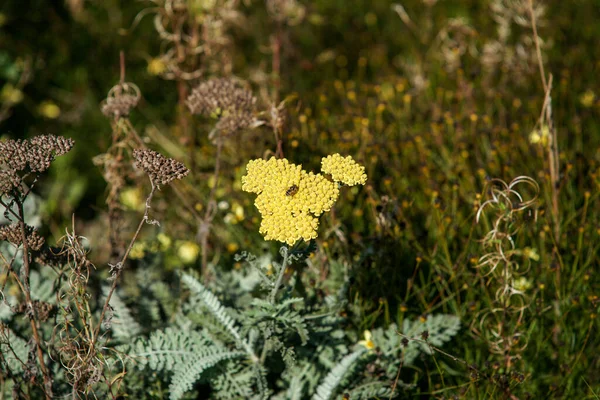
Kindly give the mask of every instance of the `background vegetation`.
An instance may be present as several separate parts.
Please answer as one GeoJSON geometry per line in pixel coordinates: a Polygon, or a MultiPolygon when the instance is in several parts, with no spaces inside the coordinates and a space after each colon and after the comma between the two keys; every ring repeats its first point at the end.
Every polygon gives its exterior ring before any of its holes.
{"type": "MultiPolygon", "coordinates": [[[[315,381],[343,362],[368,329],[374,338],[365,359],[331,391],[331,398],[392,398],[598,398],[600,394],[600,338],[598,334],[600,219],[600,46],[600,9],[596,1],[488,0],[484,1],[282,0],[162,0],[133,2],[69,0],[56,2],[38,1],[4,1],[0,7],[0,130],[6,139],[30,138],[42,134],[60,135],[76,141],[73,150],[57,159],[26,200],[26,219],[52,246],[78,248],[93,265],[83,286],[91,309],[83,321],[98,321],[107,292],[103,288],[133,236],[135,240],[115,291],[129,317],[122,332],[111,331],[101,337],[124,355],[145,348],[148,336],[176,327],[209,336],[181,341],[213,344],[220,329],[230,334],[219,345],[229,350],[223,369],[250,389],[237,392],[215,377],[216,359],[204,380],[192,379],[181,396],[251,398],[264,382],[273,398],[295,398],[280,390],[289,383],[281,372],[293,366],[284,349],[294,348],[300,366],[313,365],[315,381]],[[367,186],[343,189],[334,209],[320,218],[319,237],[308,247],[295,248],[294,279],[286,277],[281,302],[248,303],[272,290],[276,273],[264,277],[265,290],[259,290],[251,271],[285,270],[279,243],[265,241],[258,231],[261,218],[253,204],[255,196],[240,190],[248,160],[278,156],[317,172],[322,157],[335,153],[350,155],[366,167],[367,186]],[[223,138],[214,136],[215,115],[192,115],[185,102],[194,87],[212,77],[235,77],[244,81],[257,99],[254,125],[223,138]],[[133,148],[149,147],[186,164],[190,175],[153,194],[150,218],[160,221],[135,235],[149,190],[148,180],[131,166],[133,148]],[[260,363],[262,383],[233,352],[244,348],[205,292],[208,288],[230,310],[244,338],[269,315],[295,310],[280,330],[264,325],[283,345],[259,339],[272,361],[260,363]],[[120,116],[105,108],[110,89],[126,82],[136,101],[120,116]],[[316,327],[306,315],[323,309],[336,317],[316,327]],[[309,352],[330,348],[329,361],[310,361],[309,352]],[[386,383],[361,395],[350,376],[365,384],[386,383]],[[211,322],[187,312],[206,303],[211,322]],[[414,323],[431,324],[435,316],[447,316],[439,326],[416,329],[414,323]],[[410,358],[404,339],[423,348],[410,358]],[[247,251],[257,256],[253,267],[238,255],[247,251]],[[442,333],[438,342],[421,334],[439,328],[442,333]],[[310,333],[306,354],[302,354],[304,323],[310,333]],[[296,296],[303,299],[303,309],[294,309],[296,296]]],[[[152,366],[153,374],[138,368],[119,368],[102,352],[103,378],[55,376],[54,395],[164,398],[171,395],[169,364],[152,366]]],[[[23,300],[7,266],[3,264],[3,299],[8,310],[23,300]]],[[[18,314],[3,312],[2,324],[27,341],[29,327],[18,314]]],[[[40,396],[43,371],[36,371],[30,383],[17,381],[24,399],[40,396]]],[[[15,393],[6,365],[2,363],[4,397],[15,393]]],[[[297,398],[312,397],[318,384],[305,385],[297,398]]],[[[35,269],[40,281],[56,279],[41,267],[35,269]]],[[[2,253],[9,261],[15,251],[6,243],[2,253]]],[[[53,269],[60,276],[70,276],[65,265],[53,269]]],[[[55,283],[45,301],[60,291],[55,283]]],[[[48,344],[47,357],[58,351],[48,344]]]]}

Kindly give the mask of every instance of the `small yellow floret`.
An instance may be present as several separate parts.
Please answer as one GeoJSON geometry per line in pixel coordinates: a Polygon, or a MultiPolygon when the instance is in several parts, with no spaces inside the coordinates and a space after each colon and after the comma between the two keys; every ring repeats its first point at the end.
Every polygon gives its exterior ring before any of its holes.
{"type": "Polygon", "coordinates": [[[325,173],[330,174],[333,180],[337,182],[341,182],[347,185],[352,186],[359,184],[363,185],[366,183],[367,177],[365,173],[365,168],[354,161],[351,156],[343,157],[340,154],[336,154],[328,156],[322,159],[322,171],[325,173]]]}
{"type": "Polygon", "coordinates": [[[372,340],[372,335],[370,331],[369,330],[365,330],[364,332],[364,336],[365,340],[362,340],[357,343],[361,345],[362,345],[368,350],[372,350],[375,348],[375,344],[372,340]]]}

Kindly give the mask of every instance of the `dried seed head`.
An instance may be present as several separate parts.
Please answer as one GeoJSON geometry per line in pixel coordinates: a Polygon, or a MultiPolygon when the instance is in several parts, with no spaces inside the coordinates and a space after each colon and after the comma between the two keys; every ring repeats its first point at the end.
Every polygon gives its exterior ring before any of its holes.
{"type": "Polygon", "coordinates": [[[48,169],[55,156],[63,155],[70,151],[74,143],[72,139],[65,138],[60,136],[48,135],[41,135],[35,137],[28,141],[27,152],[27,159],[30,169],[34,172],[42,172],[48,169]]]}
{"type": "Polygon", "coordinates": [[[299,24],[304,18],[306,14],[306,8],[296,0],[267,0],[266,5],[267,10],[272,19],[280,23],[287,23],[292,26],[299,24]]]}
{"type": "Polygon", "coordinates": [[[0,196],[6,193],[10,192],[14,189],[20,187],[21,183],[21,179],[14,170],[0,170],[0,196]]]}
{"type": "MultiPolygon", "coordinates": [[[[14,244],[14,245],[19,246],[23,243],[22,234],[19,223],[13,223],[13,224],[0,227],[0,240],[4,240],[14,244]]],[[[25,225],[25,229],[26,233],[27,243],[30,249],[36,251],[40,249],[44,243],[44,238],[38,234],[36,229],[28,225],[25,225]]]]}
{"type": "Polygon", "coordinates": [[[27,166],[27,141],[19,140],[9,140],[0,142],[0,161],[6,165],[10,170],[17,171],[24,170],[27,166]]]}
{"type": "Polygon", "coordinates": [[[225,133],[232,133],[238,130],[248,127],[252,122],[256,99],[248,89],[242,87],[231,79],[219,78],[215,78],[202,83],[194,89],[188,98],[186,104],[192,113],[208,116],[213,116],[219,118],[219,122],[216,128],[225,133]]]}
{"type": "Polygon", "coordinates": [[[245,111],[232,110],[228,112],[222,116],[216,126],[219,131],[228,134],[233,133],[237,131],[245,128],[251,125],[254,119],[253,114],[245,111]]]}
{"type": "Polygon", "coordinates": [[[124,116],[128,116],[131,109],[136,107],[141,96],[141,93],[138,87],[132,83],[120,83],[111,88],[105,100],[101,104],[101,110],[104,115],[109,118],[119,118],[124,116]]]}
{"type": "Polygon", "coordinates": [[[53,312],[55,307],[51,304],[43,301],[37,300],[32,301],[32,307],[29,307],[27,303],[23,302],[12,308],[14,313],[23,314],[30,318],[35,318],[43,322],[47,321],[53,312]]]}
{"type": "Polygon", "coordinates": [[[44,249],[39,253],[35,259],[38,264],[55,267],[61,267],[67,264],[69,260],[67,252],[59,248],[55,247],[49,247],[44,249]]]}
{"type": "Polygon", "coordinates": [[[186,176],[190,171],[181,163],[173,159],[164,157],[161,154],[151,150],[144,150],[136,149],[133,153],[136,168],[140,168],[147,173],[154,184],[161,184],[165,185],[176,179],[180,179],[186,176]]]}
{"type": "Polygon", "coordinates": [[[49,168],[51,163],[55,157],[65,154],[73,147],[74,141],[71,139],[53,135],[42,135],[26,140],[7,140],[0,143],[0,162],[5,164],[9,171],[22,171],[28,169],[33,172],[42,172],[49,168]]]}

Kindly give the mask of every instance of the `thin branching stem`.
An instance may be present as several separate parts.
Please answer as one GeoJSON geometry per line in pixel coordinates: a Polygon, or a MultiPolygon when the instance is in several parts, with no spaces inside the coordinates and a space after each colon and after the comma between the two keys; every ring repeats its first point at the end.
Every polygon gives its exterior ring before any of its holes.
{"type": "Polygon", "coordinates": [[[151,179],[152,188],[150,193],[145,202],[145,209],[143,217],[140,222],[120,262],[115,266],[116,270],[111,287],[107,295],[99,320],[98,325],[95,329],[90,347],[91,352],[87,355],[90,357],[94,354],[93,351],[98,338],[100,329],[106,313],[109,307],[109,303],[113,294],[116,289],[120,275],[121,275],[126,261],[133,246],[137,239],[142,228],[145,223],[150,223],[148,215],[149,215],[150,206],[152,198],[157,188],[156,184],[151,179]]]}
{"type": "Polygon", "coordinates": [[[544,90],[545,96],[541,115],[539,120],[540,128],[543,128],[545,122],[551,136],[547,146],[551,185],[552,201],[552,210],[554,222],[554,234],[557,241],[560,236],[559,203],[558,199],[559,193],[559,161],[557,137],[556,130],[552,122],[552,103],[551,99],[552,83],[552,74],[550,74],[549,79],[546,78],[537,26],[533,5],[533,0],[528,1],[530,18],[536,51],[536,55],[542,83],[544,90]]]}
{"type": "Polygon", "coordinates": [[[213,185],[209,194],[205,214],[200,227],[200,239],[202,251],[201,265],[204,279],[206,280],[210,279],[210,272],[208,268],[208,239],[212,222],[216,212],[217,207],[215,203],[215,197],[220,175],[220,169],[223,141],[220,131],[216,128],[216,145],[215,166],[213,174],[213,185]]]}
{"type": "Polygon", "coordinates": [[[16,199],[16,203],[18,211],[18,220],[22,237],[23,255],[24,281],[20,288],[24,290],[27,306],[30,312],[29,317],[31,327],[34,340],[36,344],[37,354],[39,360],[41,372],[42,372],[44,381],[44,394],[46,399],[52,399],[52,380],[45,364],[43,355],[42,344],[37,324],[37,316],[31,297],[29,282],[30,271],[29,256],[29,250],[27,234],[24,217],[23,199],[16,199]]]}

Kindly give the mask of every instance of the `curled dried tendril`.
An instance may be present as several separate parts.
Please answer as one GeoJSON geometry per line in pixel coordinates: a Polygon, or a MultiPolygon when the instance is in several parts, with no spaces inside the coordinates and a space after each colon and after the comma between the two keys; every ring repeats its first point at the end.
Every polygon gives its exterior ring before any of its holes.
{"type": "Polygon", "coordinates": [[[496,354],[508,355],[507,350],[512,354],[519,354],[527,345],[527,341],[519,331],[508,334],[502,328],[505,318],[515,318],[517,326],[521,324],[528,305],[523,282],[530,267],[522,268],[515,257],[528,253],[533,260],[532,249],[517,250],[513,237],[523,225],[515,216],[535,207],[540,188],[535,180],[526,176],[520,176],[507,183],[497,178],[489,181],[484,191],[488,198],[480,205],[476,215],[476,222],[479,222],[485,213],[489,214],[492,227],[481,240],[484,248],[492,249],[478,259],[477,268],[487,271],[484,275],[489,281],[493,295],[499,305],[481,310],[473,321],[479,321],[479,332],[485,332],[488,338],[491,351],[496,354]]]}

